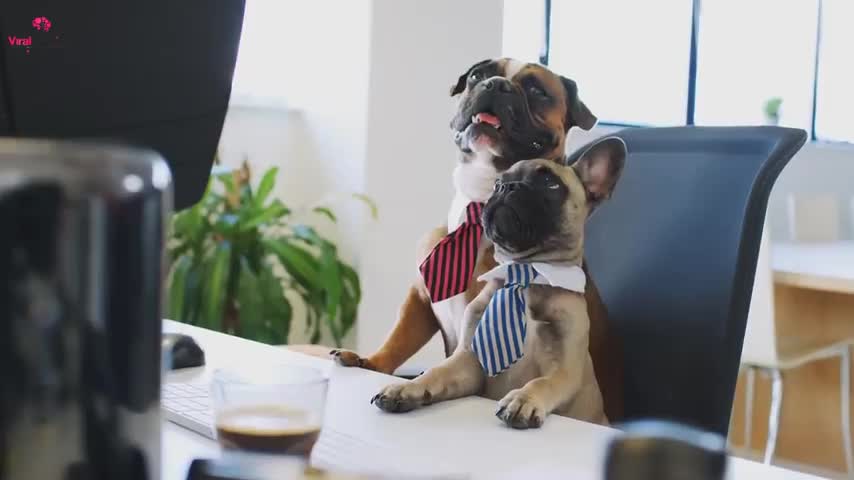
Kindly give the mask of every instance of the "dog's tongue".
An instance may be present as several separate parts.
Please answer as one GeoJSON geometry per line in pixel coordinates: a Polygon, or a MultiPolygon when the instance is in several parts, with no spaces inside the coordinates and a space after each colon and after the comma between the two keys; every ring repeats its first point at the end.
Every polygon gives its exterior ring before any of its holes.
{"type": "Polygon", "coordinates": [[[500,121],[495,115],[488,113],[480,113],[476,115],[478,122],[482,123],[486,123],[494,127],[500,126],[500,121]]]}

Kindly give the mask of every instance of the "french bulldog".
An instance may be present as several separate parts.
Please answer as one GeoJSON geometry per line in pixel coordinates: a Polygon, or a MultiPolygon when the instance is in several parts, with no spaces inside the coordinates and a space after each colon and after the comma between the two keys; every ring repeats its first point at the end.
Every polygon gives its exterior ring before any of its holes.
{"type": "Polygon", "coordinates": [[[586,276],[582,269],[585,222],[592,212],[611,196],[623,169],[627,153],[625,144],[620,138],[611,136],[595,141],[582,151],[571,165],[562,165],[546,158],[517,162],[499,177],[482,213],[485,237],[494,244],[497,266],[479,277],[486,285],[465,308],[454,352],[441,363],[413,380],[384,387],[371,401],[386,412],[405,412],[425,405],[471,395],[481,395],[498,401],[496,415],[508,426],[521,429],[540,427],[549,414],[554,413],[594,423],[607,424],[608,420],[589,349],[590,320],[585,296],[586,276]]]}
{"type": "MultiPolygon", "coordinates": [[[[347,350],[333,350],[331,354],[337,363],[344,366],[355,366],[391,374],[427,343],[437,331],[441,333],[446,357],[454,353],[460,342],[461,323],[466,306],[477,296],[485,284],[476,278],[496,266],[494,248],[489,239],[474,231],[460,233],[471,220],[480,218],[479,211],[492,194],[495,182],[501,173],[523,160],[540,158],[559,163],[564,162],[567,136],[572,128],[591,130],[598,120],[581,99],[575,82],[540,65],[507,58],[482,60],[471,66],[451,85],[450,94],[458,103],[450,123],[451,135],[459,150],[459,158],[453,173],[455,193],[446,222],[425,235],[417,248],[419,270],[399,310],[397,322],[380,348],[366,358],[347,350]],[[458,267],[443,275],[428,270],[443,253],[448,253],[447,259],[456,260],[458,267]],[[444,244],[455,232],[469,243],[452,247],[444,244]]],[[[613,412],[621,411],[621,381],[619,348],[608,327],[605,310],[594,286],[590,281],[586,294],[591,310],[591,349],[602,383],[611,386],[608,397],[613,400],[613,412]]]]}

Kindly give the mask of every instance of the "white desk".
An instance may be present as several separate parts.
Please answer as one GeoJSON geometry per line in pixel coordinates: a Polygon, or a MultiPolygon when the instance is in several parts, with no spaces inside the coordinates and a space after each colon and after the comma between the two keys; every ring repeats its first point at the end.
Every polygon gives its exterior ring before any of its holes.
{"type": "Polygon", "coordinates": [[[850,294],[854,294],[854,242],[840,242],[822,243],[790,243],[776,242],[771,244],[772,265],[775,283],[796,287],[850,294]]]}
{"type": "MultiPolygon", "coordinates": [[[[185,333],[193,336],[206,352],[207,366],[169,374],[167,381],[198,381],[207,379],[214,368],[221,366],[238,369],[267,364],[286,363],[315,366],[325,369],[331,376],[326,425],[338,431],[414,454],[449,469],[471,473],[473,479],[493,479],[570,478],[579,480],[600,478],[601,461],[606,443],[615,430],[551,415],[540,430],[518,431],[504,427],[494,415],[494,402],[475,397],[439,404],[405,414],[385,414],[369,403],[370,398],[384,385],[401,379],[359,369],[340,368],[325,360],[173,322],[165,321],[164,331],[185,333]]],[[[163,439],[163,480],[184,480],[189,461],[198,456],[210,457],[219,455],[215,442],[165,421],[163,439]]],[[[807,480],[813,477],[733,457],[731,464],[731,479],[807,480]]]]}

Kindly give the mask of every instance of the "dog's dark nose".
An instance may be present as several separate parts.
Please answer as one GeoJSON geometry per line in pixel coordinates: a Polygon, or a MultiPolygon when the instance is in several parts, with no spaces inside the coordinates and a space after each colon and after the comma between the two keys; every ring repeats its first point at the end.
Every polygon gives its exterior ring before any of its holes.
{"type": "Polygon", "coordinates": [[[495,184],[497,193],[502,194],[511,192],[518,189],[521,185],[521,182],[516,181],[506,182],[502,182],[500,181],[495,184]]]}
{"type": "Polygon", "coordinates": [[[502,93],[511,93],[513,89],[511,82],[507,79],[498,77],[494,77],[487,80],[483,82],[483,88],[486,90],[491,90],[496,89],[502,93]]]}

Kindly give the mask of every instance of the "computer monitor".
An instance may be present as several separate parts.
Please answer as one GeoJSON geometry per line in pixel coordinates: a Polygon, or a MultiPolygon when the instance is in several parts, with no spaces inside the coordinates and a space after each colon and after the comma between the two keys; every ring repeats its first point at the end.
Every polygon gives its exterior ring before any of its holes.
{"type": "Polygon", "coordinates": [[[229,102],[246,0],[157,0],[135,1],[97,0],[9,0],[0,9],[0,136],[117,141],[158,150],[171,167],[174,184],[174,209],[185,208],[199,201],[207,182],[229,102]]]}

